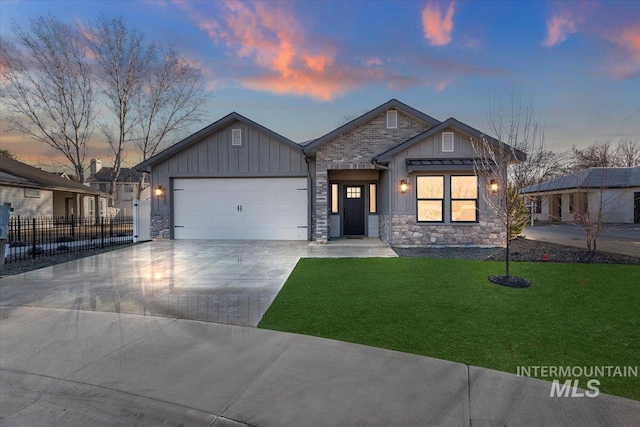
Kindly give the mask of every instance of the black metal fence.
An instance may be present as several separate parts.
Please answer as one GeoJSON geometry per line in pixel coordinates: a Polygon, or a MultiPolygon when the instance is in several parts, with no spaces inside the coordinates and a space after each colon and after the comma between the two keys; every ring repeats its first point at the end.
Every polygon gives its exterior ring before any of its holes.
{"type": "Polygon", "coordinates": [[[73,252],[78,252],[125,244],[133,242],[133,217],[124,217],[78,218],[72,217],[26,217],[16,216],[10,218],[7,236],[5,254],[5,262],[8,263],[73,252]]]}

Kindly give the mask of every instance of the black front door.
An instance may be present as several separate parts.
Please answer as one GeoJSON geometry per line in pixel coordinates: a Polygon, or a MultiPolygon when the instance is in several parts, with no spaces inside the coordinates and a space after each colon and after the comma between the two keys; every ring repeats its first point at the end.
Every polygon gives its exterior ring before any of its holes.
{"type": "Polygon", "coordinates": [[[640,225],[640,192],[635,192],[634,195],[634,223],[639,223],[640,225]]]}
{"type": "Polygon", "coordinates": [[[364,185],[354,186],[344,185],[344,235],[365,235],[364,200],[364,185]]]}

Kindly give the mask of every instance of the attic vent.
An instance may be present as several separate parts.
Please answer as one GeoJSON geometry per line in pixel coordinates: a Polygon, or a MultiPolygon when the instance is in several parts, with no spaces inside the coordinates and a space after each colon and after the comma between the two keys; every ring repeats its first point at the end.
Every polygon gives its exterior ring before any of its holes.
{"type": "Polygon", "coordinates": [[[397,128],[397,110],[388,110],[386,115],[387,121],[387,128],[389,129],[393,129],[397,128]]]}
{"type": "Polygon", "coordinates": [[[443,132],[442,135],[442,152],[453,152],[454,150],[454,133],[452,132],[443,132]]]}
{"type": "Polygon", "coordinates": [[[232,146],[241,146],[242,144],[242,134],[241,129],[232,129],[232,146]]]}

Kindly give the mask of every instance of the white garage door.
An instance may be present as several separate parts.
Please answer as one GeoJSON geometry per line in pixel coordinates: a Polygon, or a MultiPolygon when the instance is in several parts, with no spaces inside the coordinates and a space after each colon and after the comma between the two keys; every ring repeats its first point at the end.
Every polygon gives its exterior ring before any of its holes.
{"type": "Polygon", "coordinates": [[[217,179],[175,179],[173,183],[174,223],[174,239],[180,239],[307,240],[308,207],[307,178],[217,179]]]}

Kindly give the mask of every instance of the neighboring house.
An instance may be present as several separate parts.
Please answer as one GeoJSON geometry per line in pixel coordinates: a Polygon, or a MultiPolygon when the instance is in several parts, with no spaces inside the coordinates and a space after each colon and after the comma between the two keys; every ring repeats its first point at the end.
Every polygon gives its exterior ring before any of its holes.
{"type": "Polygon", "coordinates": [[[0,156],[0,204],[11,203],[13,210],[12,215],[19,216],[65,217],[69,219],[72,215],[76,217],[89,216],[89,212],[83,209],[86,200],[96,201],[102,197],[109,197],[109,195],[89,188],[84,185],[3,156],[0,156]]]}
{"type": "Polygon", "coordinates": [[[640,166],[624,168],[611,167],[607,168],[592,168],[527,187],[521,190],[522,193],[528,195],[535,204],[534,219],[541,221],[578,221],[577,215],[587,211],[592,219],[597,217],[601,200],[603,207],[603,221],[609,223],[640,223],[640,166]]]}
{"type": "MultiPolygon", "coordinates": [[[[304,145],[300,145],[236,113],[232,113],[141,163],[135,169],[150,172],[153,191],[151,211],[151,237],[182,239],[269,239],[326,241],[335,238],[378,237],[393,245],[504,245],[506,235],[504,228],[482,199],[491,177],[488,173],[474,174],[474,152],[470,140],[483,138],[482,133],[452,118],[441,122],[394,99],[329,133],[304,145]]],[[[496,147],[524,159],[524,154],[492,139],[496,147]]]]}
{"type": "MultiPolygon", "coordinates": [[[[100,215],[116,216],[132,216],[133,200],[137,198],[138,187],[143,174],[130,168],[121,168],[113,198],[113,205],[108,207],[105,200],[101,200],[99,207],[100,215]]],[[[84,183],[94,189],[104,192],[109,192],[111,184],[111,175],[114,168],[103,168],[100,160],[92,158],[88,172],[89,174],[84,183]]],[[[145,187],[139,198],[144,201],[150,197],[150,191],[145,180],[145,187]]],[[[91,205],[91,201],[87,201],[87,210],[92,210],[96,208],[91,205]]]]}

